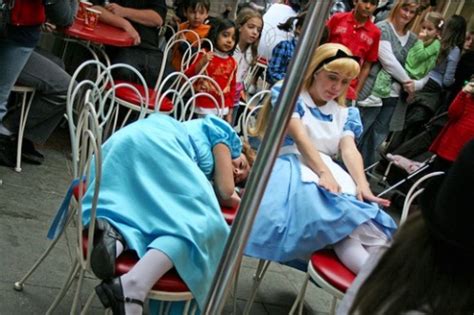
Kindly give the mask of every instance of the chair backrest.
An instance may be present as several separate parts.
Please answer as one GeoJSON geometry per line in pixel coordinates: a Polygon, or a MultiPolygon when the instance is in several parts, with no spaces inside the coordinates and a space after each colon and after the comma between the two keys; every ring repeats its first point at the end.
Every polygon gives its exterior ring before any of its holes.
{"type": "Polygon", "coordinates": [[[240,117],[235,128],[237,132],[241,133],[245,141],[248,141],[249,133],[249,129],[255,126],[256,118],[260,110],[263,106],[264,100],[271,95],[271,90],[264,90],[257,93],[250,98],[247,103],[242,104],[245,108],[240,117]]]}
{"type": "Polygon", "coordinates": [[[77,152],[79,152],[78,174],[81,179],[79,182],[78,196],[77,200],[78,204],[78,210],[76,211],[77,219],[76,223],[77,227],[78,239],[79,261],[84,269],[88,269],[92,247],[94,229],[102,171],[101,165],[102,161],[101,150],[102,141],[101,136],[102,131],[99,125],[99,116],[95,109],[95,105],[87,101],[79,114],[75,135],[77,140],[75,144],[77,152]],[[88,230],[88,235],[87,254],[83,255],[82,250],[84,248],[82,233],[83,233],[82,218],[83,195],[86,190],[85,186],[91,183],[91,179],[92,171],[94,176],[93,184],[88,188],[93,190],[90,214],[91,219],[88,230]]]}
{"type": "Polygon", "coordinates": [[[76,134],[78,118],[83,108],[87,104],[92,104],[97,115],[99,128],[99,134],[101,141],[105,141],[105,139],[118,129],[122,127],[127,123],[130,116],[129,114],[125,115],[120,123],[118,122],[119,116],[119,106],[116,100],[116,90],[125,88],[132,90],[140,100],[139,109],[139,119],[145,117],[147,104],[149,98],[147,85],[142,75],[134,68],[129,65],[123,64],[115,64],[108,67],[96,60],[90,60],[81,64],[74,73],[68,88],[66,112],[71,142],[73,165],[73,177],[78,178],[78,171],[79,153],[77,150],[77,139],[76,134]],[[145,88],[143,96],[135,86],[129,83],[122,82],[116,84],[112,76],[112,71],[118,68],[125,68],[135,73],[145,88]],[[79,81],[77,80],[92,66],[97,67],[97,77],[93,79],[87,77],[79,81]]]}
{"type": "Polygon", "coordinates": [[[412,186],[408,192],[405,199],[402,211],[402,213],[400,221],[400,225],[402,225],[406,220],[407,219],[411,204],[412,204],[416,197],[420,195],[424,190],[424,188],[419,188],[419,186],[427,180],[433,177],[442,175],[445,173],[440,171],[439,171],[437,172],[433,172],[425,175],[416,181],[412,186]]]}
{"type": "Polygon", "coordinates": [[[163,77],[166,66],[169,62],[169,59],[172,55],[174,51],[176,45],[180,45],[182,44],[186,46],[186,50],[192,46],[192,43],[188,42],[185,37],[186,34],[190,34],[196,38],[197,47],[195,47],[198,51],[201,50],[201,43],[199,39],[199,35],[195,31],[185,29],[177,32],[169,39],[165,47],[163,54],[163,58],[160,69],[154,89],[156,92],[159,89],[163,80],[163,77]]]}

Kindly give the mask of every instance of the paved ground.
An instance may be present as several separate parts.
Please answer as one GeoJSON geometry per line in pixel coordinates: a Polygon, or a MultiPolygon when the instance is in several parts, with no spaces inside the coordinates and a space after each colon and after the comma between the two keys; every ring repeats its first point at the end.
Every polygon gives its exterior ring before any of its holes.
{"type": "MultiPolygon", "coordinates": [[[[44,147],[40,148],[47,158],[42,166],[24,164],[22,173],[17,173],[5,167],[0,167],[0,179],[4,180],[0,188],[0,271],[0,314],[44,314],[58,292],[69,268],[72,254],[71,245],[74,241],[74,231],[71,227],[67,232],[67,237],[61,240],[51,254],[27,282],[23,292],[13,291],[13,284],[21,277],[48,245],[48,241],[45,236],[52,216],[60,203],[68,185],[71,176],[67,130],[59,129],[44,147]]],[[[304,278],[304,273],[276,264],[272,263],[262,283],[253,306],[251,314],[287,314],[304,278]]],[[[331,298],[327,293],[310,284],[306,294],[305,307],[305,314],[328,314],[331,298]]],[[[252,277],[257,265],[257,260],[244,258],[237,295],[239,315],[243,309],[250,292],[252,277]]],[[[69,293],[57,309],[57,314],[67,314],[72,301],[72,294],[69,293]]],[[[92,278],[87,279],[82,295],[84,300],[98,281],[92,278]]],[[[89,313],[94,314],[103,314],[103,309],[96,299],[89,313]]],[[[223,314],[232,314],[231,299],[229,299],[223,314]]]]}

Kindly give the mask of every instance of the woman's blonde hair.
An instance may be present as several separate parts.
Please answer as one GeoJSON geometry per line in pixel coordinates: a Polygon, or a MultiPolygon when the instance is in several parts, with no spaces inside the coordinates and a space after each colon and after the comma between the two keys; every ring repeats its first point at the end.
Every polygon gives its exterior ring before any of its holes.
{"type": "MultiPolygon", "coordinates": [[[[240,28],[247,23],[250,19],[255,18],[259,18],[262,23],[262,30],[264,21],[261,14],[257,11],[251,8],[243,8],[239,13],[235,21],[237,28],[240,33],[240,28]]],[[[255,65],[257,60],[258,54],[258,49],[259,43],[261,36],[262,31],[261,30],[258,39],[246,49],[251,49],[252,55],[252,60],[248,61],[251,66],[255,65]]],[[[246,50],[241,52],[246,59],[246,50]]]]}
{"type": "Polygon", "coordinates": [[[405,26],[404,31],[410,30],[413,25],[414,24],[416,15],[418,15],[420,10],[421,4],[420,0],[398,0],[397,2],[391,10],[388,17],[388,20],[393,23],[395,16],[401,8],[410,7],[416,7],[416,14],[409,23],[405,26]]]}
{"type": "MultiPolygon", "coordinates": [[[[345,45],[334,43],[328,43],[319,46],[313,54],[304,76],[302,90],[308,90],[314,82],[314,74],[323,70],[340,74],[351,79],[356,78],[360,71],[360,66],[358,62],[350,58],[338,58],[327,63],[320,64],[329,58],[336,56],[337,52],[340,50],[349,56],[353,56],[351,52],[345,45]]],[[[258,116],[255,128],[248,131],[253,136],[263,137],[271,113],[272,107],[270,101],[271,97],[267,96],[263,107],[258,116]]],[[[336,100],[340,105],[344,106],[346,101],[347,87],[336,100]]]]}

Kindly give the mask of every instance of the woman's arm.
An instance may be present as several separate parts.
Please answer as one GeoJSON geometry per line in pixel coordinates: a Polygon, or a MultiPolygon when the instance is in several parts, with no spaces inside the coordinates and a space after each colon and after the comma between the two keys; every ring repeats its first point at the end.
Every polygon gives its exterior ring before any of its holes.
{"type": "Polygon", "coordinates": [[[149,9],[137,9],[120,6],[119,4],[114,3],[110,3],[105,6],[107,10],[108,10],[114,14],[124,18],[126,18],[137,23],[150,27],[159,27],[163,25],[163,18],[156,11],[149,9]]]}
{"type": "Polygon", "coordinates": [[[365,175],[362,157],[357,148],[355,142],[354,138],[351,136],[344,136],[340,141],[340,145],[341,155],[344,163],[346,167],[357,186],[357,198],[362,201],[362,200],[366,200],[371,202],[375,202],[382,206],[390,206],[390,201],[386,199],[376,197],[370,189],[370,187],[365,175]]]}
{"type": "Polygon", "coordinates": [[[455,74],[458,63],[459,62],[461,53],[459,48],[455,47],[450,52],[447,57],[447,63],[445,72],[443,76],[443,87],[448,87],[452,85],[454,83],[455,79],[455,74]]]}
{"type": "Polygon", "coordinates": [[[380,41],[379,48],[379,60],[385,70],[396,80],[401,83],[403,83],[411,80],[404,68],[396,58],[393,52],[391,44],[389,41],[384,40],[380,41]]]}
{"type": "Polygon", "coordinates": [[[214,188],[218,197],[218,199],[225,202],[231,199],[235,191],[235,186],[233,174],[233,168],[231,154],[229,149],[224,143],[220,143],[215,145],[213,149],[213,153],[215,162],[214,175],[214,188]]]}
{"type": "Polygon", "coordinates": [[[112,13],[103,7],[101,6],[94,6],[94,9],[100,10],[101,14],[99,18],[102,22],[122,29],[128,33],[134,40],[134,44],[137,45],[141,43],[141,39],[138,33],[132,25],[128,20],[112,13]]]}
{"type": "Polygon", "coordinates": [[[319,183],[320,186],[334,193],[340,192],[340,188],[329,169],[321,158],[320,154],[316,147],[309,137],[305,128],[299,119],[293,118],[290,121],[288,128],[288,133],[295,142],[299,151],[308,165],[320,178],[319,183]]]}

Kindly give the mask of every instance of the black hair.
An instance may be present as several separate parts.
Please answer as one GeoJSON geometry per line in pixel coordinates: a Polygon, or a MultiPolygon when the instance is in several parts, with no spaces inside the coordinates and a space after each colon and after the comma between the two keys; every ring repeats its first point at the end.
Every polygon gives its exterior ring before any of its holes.
{"type": "Polygon", "coordinates": [[[441,37],[441,45],[440,52],[438,58],[438,63],[442,63],[447,57],[452,48],[458,46],[462,51],[464,43],[467,27],[467,23],[464,17],[457,15],[453,15],[447,22],[441,37]]]}
{"type": "Polygon", "coordinates": [[[377,265],[359,289],[348,314],[377,314],[396,315],[412,311],[419,311],[429,314],[471,314],[474,310],[474,274],[472,270],[472,258],[449,249],[440,242],[433,238],[420,212],[417,212],[410,216],[394,237],[394,242],[381,258],[377,265]]]}
{"type": "Polygon", "coordinates": [[[234,28],[235,30],[235,42],[233,47],[229,52],[225,52],[231,55],[232,55],[237,45],[239,40],[239,36],[238,29],[233,21],[229,19],[225,19],[215,18],[212,22],[207,38],[211,41],[214,47],[216,50],[217,42],[220,33],[230,28],[234,28]]]}
{"type": "Polygon", "coordinates": [[[185,11],[188,9],[196,10],[200,7],[202,7],[206,9],[209,13],[210,7],[210,1],[208,0],[184,0],[183,3],[183,10],[185,11]]]}
{"type": "Polygon", "coordinates": [[[296,16],[288,18],[285,22],[278,25],[278,29],[283,30],[281,31],[289,32],[293,30],[295,30],[302,27],[306,16],[306,11],[302,12],[296,16]],[[295,23],[296,20],[296,25],[295,23]],[[293,27],[294,24],[294,29],[293,27]]]}

